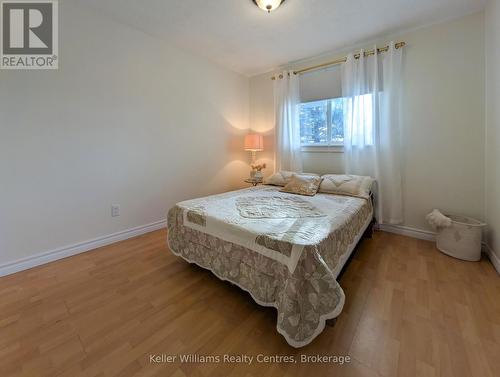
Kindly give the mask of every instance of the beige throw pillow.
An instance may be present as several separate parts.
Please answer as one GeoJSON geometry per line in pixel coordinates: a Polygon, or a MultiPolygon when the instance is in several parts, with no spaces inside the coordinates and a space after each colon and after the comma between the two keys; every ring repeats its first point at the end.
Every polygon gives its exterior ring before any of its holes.
{"type": "Polygon", "coordinates": [[[291,179],[281,191],[282,192],[304,195],[310,196],[314,196],[318,191],[322,178],[317,176],[292,175],[291,179]]]}
{"type": "Polygon", "coordinates": [[[329,174],[322,176],[322,181],[319,190],[322,193],[329,193],[353,196],[365,198],[369,198],[374,179],[368,176],[342,175],[329,174]]]}
{"type": "Polygon", "coordinates": [[[311,177],[319,177],[319,175],[311,173],[296,173],[289,171],[280,171],[265,179],[264,183],[270,185],[281,186],[285,186],[291,179],[293,175],[311,177]]]}

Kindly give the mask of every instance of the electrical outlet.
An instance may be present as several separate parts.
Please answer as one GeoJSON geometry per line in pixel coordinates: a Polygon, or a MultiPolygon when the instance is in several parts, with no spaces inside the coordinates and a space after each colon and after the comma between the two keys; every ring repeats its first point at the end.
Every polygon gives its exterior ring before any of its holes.
{"type": "Polygon", "coordinates": [[[111,208],[111,215],[112,217],[116,217],[120,216],[120,205],[112,205],[111,208]]]}

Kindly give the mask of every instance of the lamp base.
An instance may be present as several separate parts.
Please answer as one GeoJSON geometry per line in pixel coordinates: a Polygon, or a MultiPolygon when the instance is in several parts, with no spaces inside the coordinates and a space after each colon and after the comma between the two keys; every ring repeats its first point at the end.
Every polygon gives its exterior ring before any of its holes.
{"type": "Polygon", "coordinates": [[[250,179],[260,181],[264,180],[263,179],[263,175],[261,171],[251,170],[250,173],[250,179]]]}

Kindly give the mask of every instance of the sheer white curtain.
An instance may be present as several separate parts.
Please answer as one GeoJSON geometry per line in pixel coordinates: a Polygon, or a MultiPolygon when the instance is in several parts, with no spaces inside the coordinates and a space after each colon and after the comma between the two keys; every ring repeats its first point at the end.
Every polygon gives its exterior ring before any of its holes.
{"type": "Polygon", "coordinates": [[[274,83],[275,109],[275,171],[284,170],[302,172],[302,163],[300,139],[299,104],[299,78],[291,71],[285,71],[277,77],[274,83]]]}
{"type": "Polygon", "coordinates": [[[348,55],[347,61],[342,68],[342,94],[344,98],[344,144],[345,166],[347,174],[369,175],[377,179],[377,189],[375,214],[379,223],[396,224],[403,222],[402,187],[401,176],[400,117],[400,96],[402,60],[402,49],[396,49],[394,43],[391,43],[387,52],[365,57],[364,51],[360,51],[360,58],[356,60],[353,54],[348,55]]]}

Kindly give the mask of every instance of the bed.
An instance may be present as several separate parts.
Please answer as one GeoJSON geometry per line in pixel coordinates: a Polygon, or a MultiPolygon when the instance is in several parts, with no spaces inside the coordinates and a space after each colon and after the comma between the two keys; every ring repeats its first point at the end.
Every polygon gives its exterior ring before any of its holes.
{"type": "Polygon", "coordinates": [[[220,279],[229,281],[249,293],[259,305],[276,307],[277,311],[277,330],[291,346],[299,348],[306,345],[322,332],[327,320],[335,318],[341,313],[345,299],[344,292],[336,280],[343,266],[373,219],[373,207],[370,199],[339,195],[319,193],[310,197],[280,192],[281,187],[264,185],[177,203],[168,213],[168,245],[173,254],[209,270],[220,279]]]}

